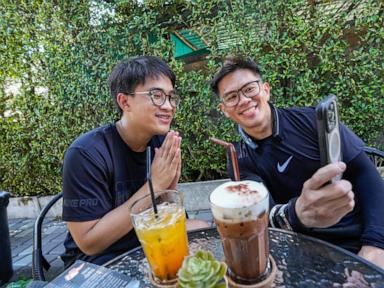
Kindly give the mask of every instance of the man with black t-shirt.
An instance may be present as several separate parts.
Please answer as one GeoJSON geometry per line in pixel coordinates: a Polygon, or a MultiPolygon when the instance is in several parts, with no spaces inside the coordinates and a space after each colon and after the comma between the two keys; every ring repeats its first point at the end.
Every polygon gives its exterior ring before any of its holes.
{"type": "MultiPolygon", "coordinates": [[[[241,139],[235,146],[237,152],[241,179],[263,181],[276,205],[272,207],[269,218],[271,226],[299,232],[314,236],[348,249],[384,268],[384,212],[382,208],[384,203],[384,183],[374,165],[363,151],[364,143],[350,130],[341,123],[340,128],[343,161],[320,167],[320,161],[315,113],[315,109],[311,107],[286,109],[277,108],[269,102],[270,94],[269,84],[263,81],[258,66],[251,60],[238,57],[228,59],[212,80],[211,88],[221,99],[220,107],[225,116],[237,123],[241,139]],[[330,180],[343,172],[343,179],[328,185],[330,180]]],[[[233,179],[232,165],[228,165],[229,173],[233,179]]]]}
{"type": "MultiPolygon", "coordinates": [[[[148,193],[148,187],[146,181],[146,147],[150,145],[152,152],[152,180],[154,190],[175,189],[180,177],[181,167],[181,153],[180,146],[181,138],[177,132],[169,131],[171,122],[180,99],[174,88],[176,77],[167,64],[159,58],[151,56],[141,56],[117,63],[109,76],[109,86],[112,97],[122,117],[116,122],[97,128],[82,135],[73,142],[66,152],[63,169],[63,220],[67,222],[69,232],[65,241],[66,250],[62,257],[66,266],[80,259],[98,264],[102,264],[122,253],[140,245],[132,226],[129,211],[133,202],[148,193]]],[[[187,229],[206,227],[206,222],[195,220],[187,220],[187,229]]]]}

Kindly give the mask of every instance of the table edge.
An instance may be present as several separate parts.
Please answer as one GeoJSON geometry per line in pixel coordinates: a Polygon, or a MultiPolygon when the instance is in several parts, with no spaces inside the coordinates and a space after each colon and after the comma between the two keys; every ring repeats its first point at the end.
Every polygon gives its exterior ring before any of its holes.
{"type": "MultiPolygon", "coordinates": [[[[363,258],[358,255],[351,252],[334,244],[328,242],[311,236],[296,232],[277,228],[268,227],[268,230],[276,231],[277,232],[291,235],[300,237],[313,242],[317,242],[329,247],[349,256],[366,265],[370,268],[378,272],[379,273],[384,275],[384,269],[383,269],[369,261],[363,258]]],[[[138,250],[142,249],[141,245],[134,248],[108,261],[102,265],[106,267],[117,260],[124,257],[128,254],[133,253],[138,250]]],[[[204,228],[198,229],[192,231],[188,231],[188,235],[194,233],[206,232],[208,231],[215,230],[217,231],[216,227],[212,227],[208,228],[204,228]]]]}

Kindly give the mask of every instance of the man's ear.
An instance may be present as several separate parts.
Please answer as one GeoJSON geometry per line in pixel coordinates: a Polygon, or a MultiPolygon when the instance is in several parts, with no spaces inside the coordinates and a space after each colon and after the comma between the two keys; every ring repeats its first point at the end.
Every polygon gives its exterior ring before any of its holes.
{"type": "Polygon", "coordinates": [[[225,117],[229,118],[229,116],[227,112],[226,113],[226,108],[224,104],[222,102],[221,104],[220,102],[219,107],[221,111],[225,116],[225,117]]]}
{"type": "Polygon", "coordinates": [[[117,103],[119,105],[120,109],[124,111],[130,108],[130,102],[129,104],[130,97],[123,93],[118,93],[116,97],[117,103]]]}
{"type": "Polygon", "coordinates": [[[266,96],[266,100],[268,100],[269,102],[270,96],[270,86],[268,82],[264,82],[263,81],[262,86],[261,88],[263,92],[266,96]]]}

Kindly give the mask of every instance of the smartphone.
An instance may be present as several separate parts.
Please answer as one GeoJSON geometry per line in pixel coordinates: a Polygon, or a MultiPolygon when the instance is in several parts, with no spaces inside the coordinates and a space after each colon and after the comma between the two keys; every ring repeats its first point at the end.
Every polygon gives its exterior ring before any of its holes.
{"type": "MultiPolygon", "coordinates": [[[[321,167],[331,163],[342,161],[341,140],[340,136],[339,123],[339,118],[337,104],[337,99],[335,95],[329,95],[316,106],[316,113],[318,133],[318,138],[320,155],[321,167]]],[[[334,182],[341,179],[342,175],[338,175],[331,181],[334,182]]]]}

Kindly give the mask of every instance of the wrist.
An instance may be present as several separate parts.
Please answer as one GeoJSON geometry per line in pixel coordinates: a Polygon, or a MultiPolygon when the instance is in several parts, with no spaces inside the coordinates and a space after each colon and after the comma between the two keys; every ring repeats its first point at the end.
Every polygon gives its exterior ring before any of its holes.
{"type": "Polygon", "coordinates": [[[177,183],[173,183],[167,188],[170,190],[177,190],[177,183]]]}
{"type": "Polygon", "coordinates": [[[302,232],[309,229],[302,223],[302,222],[297,213],[297,206],[298,198],[292,198],[288,203],[287,211],[288,217],[288,219],[291,225],[293,230],[297,232],[302,232]]]}
{"type": "MultiPolygon", "coordinates": [[[[154,193],[156,193],[160,191],[165,190],[161,185],[155,184],[157,181],[156,182],[152,181],[151,182],[152,182],[152,186],[154,193]]],[[[149,192],[150,190],[150,182],[148,181],[147,180],[147,186],[149,192]]]]}

